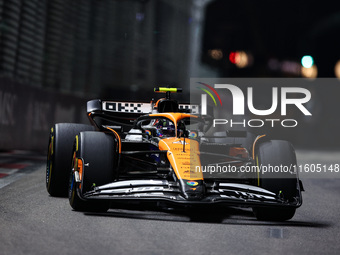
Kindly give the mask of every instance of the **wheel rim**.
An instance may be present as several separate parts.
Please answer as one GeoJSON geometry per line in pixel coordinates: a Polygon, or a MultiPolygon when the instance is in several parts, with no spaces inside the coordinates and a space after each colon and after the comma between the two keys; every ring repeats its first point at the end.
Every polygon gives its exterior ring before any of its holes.
{"type": "Polygon", "coordinates": [[[74,202],[75,195],[76,189],[76,185],[74,173],[75,169],[77,149],[77,145],[75,143],[74,147],[72,159],[72,169],[70,173],[69,184],[69,199],[71,206],[74,202]]]}

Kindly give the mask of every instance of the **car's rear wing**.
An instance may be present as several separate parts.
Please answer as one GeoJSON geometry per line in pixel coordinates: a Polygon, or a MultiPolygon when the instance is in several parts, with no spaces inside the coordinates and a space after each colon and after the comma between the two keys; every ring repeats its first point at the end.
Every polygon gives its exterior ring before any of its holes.
{"type": "MultiPolygon", "coordinates": [[[[143,115],[153,113],[153,110],[156,110],[153,102],[148,103],[142,102],[111,101],[107,101],[98,99],[87,101],[87,112],[91,120],[93,120],[98,127],[105,125],[116,125],[132,127],[134,120],[143,115]]],[[[182,104],[178,104],[178,112],[185,112],[195,114],[199,114],[199,105],[182,104]]]]}
{"type": "MultiPolygon", "coordinates": [[[[154,103],[133,102],[103,101],[102,104],[102,110],[112,112],[134,113],[147,114],[152,113],[153,109],[154,109],[153,104],[154,103]]],[[[197,114],[199,113],[199,109],[198,105],[183,104],[179,104],[179,111],[182,112],[188,112],[193,114],[197,114]]]]}
{"type": "MultiPolygon", "coordinates": [[[[96,111],[100,111],[116,113],[131,113],[143,115],[144,114],[151,114],[154,108],[154,103],[136,102],[113,101],[104,101],[97,99],[95,100],[88,101],[87,106],[87,112],[90,113],[96,111]]],[[[197,105],[183,104],[179,104],[179,112],[186,112],[194,114],[199,114],[199,106],[197,105]]]]}

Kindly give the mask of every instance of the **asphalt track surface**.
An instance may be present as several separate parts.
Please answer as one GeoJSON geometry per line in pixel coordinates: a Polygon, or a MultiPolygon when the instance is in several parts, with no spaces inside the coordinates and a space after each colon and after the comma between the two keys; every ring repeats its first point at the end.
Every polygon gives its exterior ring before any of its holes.
{"type": "MultiPolygon", "coordinates": [[[[27,154],[11,155],[1,153],[0,158],[0,172],[6,172],[0,180],[0,255],[35,254],[150,254],[340,254],[340,178],[326,179],[302,178],[306,192],[303,193],[304,203],[292,220],[282,223],[257,221],[249,209],[232,208],[216,211],[204,210],[196,214],[189,214],[183,211],[167,211],[150,208],[121,208],[111,209],[105,214],[83,213],[72,211],[67,199],[50,197],[46,192],[44,180],[45,176],[45,164],[44,157],[27,154]],[[6,167],[13,168],[10,170],[6,171],[6,167]],[[15,166],[21,168],[14,170],[15,166]]],[[[340,163],[340,153],[299,151],[298,156],[299,164],[311,160],[323,164],[340,163]]]]}

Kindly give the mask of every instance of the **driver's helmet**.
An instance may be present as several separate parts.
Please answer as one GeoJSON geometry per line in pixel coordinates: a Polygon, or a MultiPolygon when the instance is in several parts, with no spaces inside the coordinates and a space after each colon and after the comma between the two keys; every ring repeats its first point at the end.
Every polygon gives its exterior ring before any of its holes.
{"type": "Polygon", "coordinates": [[[164,119],[160,119],[155,122],[154,126],[156,126],[156,136],[161,138],[164,137],[173,137],[176,135],[175,130],[175,126],[171,121],[164,119]]]}

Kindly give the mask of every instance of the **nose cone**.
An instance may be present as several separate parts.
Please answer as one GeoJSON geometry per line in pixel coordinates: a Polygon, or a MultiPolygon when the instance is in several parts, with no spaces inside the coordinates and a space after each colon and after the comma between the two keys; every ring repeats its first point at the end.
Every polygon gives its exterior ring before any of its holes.
{"type": "Polygon", "coordinates": [[[204,197],[205,193],[205,187],[203,181],[204,180],[181,180],[182,192],[183,197],[188,200],[192,201],[196,201],[200,200],[204,197]]]}

